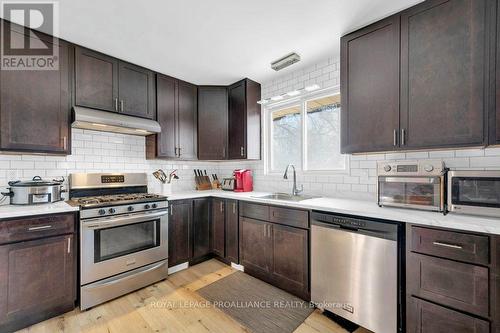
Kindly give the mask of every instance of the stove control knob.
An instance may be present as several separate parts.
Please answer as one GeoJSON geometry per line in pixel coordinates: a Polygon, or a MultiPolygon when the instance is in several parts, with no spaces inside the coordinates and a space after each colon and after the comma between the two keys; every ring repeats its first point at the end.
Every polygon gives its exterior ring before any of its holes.
{"type": "Polygon", "coordinates": [[[101,215],[105,215],[106,213],[107,212],[103,209],[99,209],[98,214],[101,215]]]}
{"type": "Polygon", "coordinates": [[[387,172],[391,171],[391,166],[390,165],[386,165],[385,167],[384,165],[384,171],[387,172]]]}
{"type": "Polygon", "coordinates": [[[111,208],[107,211],[111,214],[112,214],[116,212],[117,211],[113,208],[111,208]]]}
{"type": "Polygon", "coordinates": [[[157,204],[153,203],[152,206],[152,208],[157,208],[157,204]]]}
{"type": "Polygon", "coordinates": [[[150,209],[152,207],[148,204],[147,204],[143,207],[146,209],[150,209]]]}
{"type": "Polygon", "coordinates": [[[428,172],[432,172],[434,169],[435,168],[431,165],[426,165],[424,168],[425,171],[428,172]]]}
{"type": "Polygon", "coordinates": [[[132,206],[130,206],[126,209],[131,212],[134,211],[134,207],[132,206]]]}

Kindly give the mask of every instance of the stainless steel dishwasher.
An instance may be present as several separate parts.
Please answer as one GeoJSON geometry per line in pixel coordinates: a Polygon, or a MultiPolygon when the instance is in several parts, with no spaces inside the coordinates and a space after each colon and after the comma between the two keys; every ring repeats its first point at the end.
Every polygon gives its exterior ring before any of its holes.
{"type": "Polygon", "coordinates": [[[329,311],[376,333],[396,333],[400,324],[398,313],[401,300],[398,266],[398,224],[387,223],[320,212],[312,212],[311,248],[311,300],[319,308],[329,311]]]}

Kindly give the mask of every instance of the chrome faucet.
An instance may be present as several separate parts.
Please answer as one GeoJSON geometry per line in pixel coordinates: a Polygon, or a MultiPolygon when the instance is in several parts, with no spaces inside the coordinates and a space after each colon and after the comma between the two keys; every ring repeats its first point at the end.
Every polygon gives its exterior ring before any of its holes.
{"type": "Polygon", "coordinates": [[[298,196],[303,190],[303,186],[302,184],[300,189],[297,188],[296,171],[295,166],[292,164],[290,164],[286,167],[285,172],[283,178],[284,179],[288,179],[288,170],[290,166],[293,170],[293,184],[292,195],[294,196],[298,196]]]}

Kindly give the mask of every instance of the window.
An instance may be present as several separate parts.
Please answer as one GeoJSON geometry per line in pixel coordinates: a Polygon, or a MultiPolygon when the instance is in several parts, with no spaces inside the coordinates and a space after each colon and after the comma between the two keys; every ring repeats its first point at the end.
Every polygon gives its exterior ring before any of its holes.
{"type": "Polygon", "coordinates": [[[340,94],[320,95],[314,96],[306,96],[301,99],[283,104],[267,107],[267,113],[266,158],[266,168],[268,173],[281,172],[291,163],[304,172],[319,172],[346,171],[346,156],[340,153],[340,94]]]}

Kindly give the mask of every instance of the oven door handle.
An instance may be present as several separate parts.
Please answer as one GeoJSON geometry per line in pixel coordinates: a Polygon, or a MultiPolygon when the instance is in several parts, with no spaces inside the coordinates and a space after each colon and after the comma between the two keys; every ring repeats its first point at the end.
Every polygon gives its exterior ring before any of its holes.
{"type": "Polygon", "coordinates": [[[437,176],[435,177],[379,177],[379,182],[392,183],[410,183],[429,184],[437,184],[441,182],[441,177],[437,176]]]}
{"type": "Polygon", "coordinates": [[[142,222],[145,222],[153,218],[164,216],[166,216],[168,212],[167,210],[160,210],[162,211],[148,212],[128,215],[126,216],[119,216],[115,217],[105,220],[101,220],[100,218],[88,220],[82,222],[82,227],[89,229],[102,229],[111,227],[124,225],[142,222]]]}

